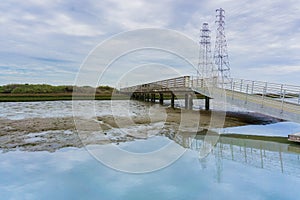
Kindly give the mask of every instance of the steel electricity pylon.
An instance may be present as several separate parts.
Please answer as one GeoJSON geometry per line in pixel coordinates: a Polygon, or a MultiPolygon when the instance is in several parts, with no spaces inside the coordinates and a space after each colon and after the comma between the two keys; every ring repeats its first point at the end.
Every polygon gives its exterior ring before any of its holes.
{"type": "Polygon", "coordinates": [[[198,68],[197,72],[197,76],[200,78],[213,78],[211,77],[215,76],[217,75],[213,73],[217,70],[214,70],[214,65],[211,52],[211,40],[209,27],[208,23],[203,23],[203,25],[201,29],[200,30],[200,40],[199,45],[200,43],[199,55],[198,68]]]}
{"type": "Polygon", "coordinates": [[[215,65],[217,66],[218,70],[218,74],[219,80],[223,83],[228,81],[230,77],[230,68],[228,56],[227,47],[227,43],[225,35],[225,11],[221,8],[216,10],[217,15],[216,16],[216,22],[215,22],[217,26],[216,38],[214,56],[215,65]]]}

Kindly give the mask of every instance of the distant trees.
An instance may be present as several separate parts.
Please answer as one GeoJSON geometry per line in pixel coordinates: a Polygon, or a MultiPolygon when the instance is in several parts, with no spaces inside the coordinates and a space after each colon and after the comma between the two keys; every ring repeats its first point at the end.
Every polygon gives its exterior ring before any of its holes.
{"type": "Polygon", "coordinates": [[[88,93],[92,92],[110,94],[113,92],[114,88],[107,86],[100,86],[96,88],[95,88],[88,86],[82,86],[82,87],[66,85],[68,86],[54,86],[46,84],[10,84],[8,85],[0,86],[0,93],[11,94],[31,94],[52,93],[71,93],[74,91],[81,93],[88,93]]]}

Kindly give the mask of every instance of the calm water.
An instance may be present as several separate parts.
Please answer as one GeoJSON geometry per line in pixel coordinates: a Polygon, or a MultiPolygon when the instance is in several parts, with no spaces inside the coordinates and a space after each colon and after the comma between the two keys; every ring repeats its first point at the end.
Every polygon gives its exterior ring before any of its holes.
{"type": "MultiPolygon", "coordinates": [[[[143,174],[132,174],[116,171],[104,165],[93,157],[83,148],[65,148],[53,153],[45,152],[36,152],[14,151],[0,154],[0,199],[194,199],[298,199],[297,192],[300,184],[300,150],[299,145],[293,145],[271,142],[222,137],[209,155],[203,159],[199,159],[199,150],[203,144],[203,136],[198,136],[191,138],[185,135],[178,135],[174,139],[163,136],[154,136],[146,140],[138,140],[130,142],[120,143],[118,147],[125,150],[137,153],[143,153],[150,152],[168,143],[174,143],[180,148],[186,148],[187,150],[182,157],[168,167],[154,172],[143,174]]],[[[72,102],[37,102],[35,103],[0,103],[1,112],[0,117],[4,118],[17,119],[36,117],[72,116],[72,102]]],[[[256,128],[260,134],[264,133],[273,134],[271,132],[289,134],[298,129],[300,125],[293,123],[278,123],[277,125],[257,126],[252,126],[237,128],[233,131],[241,133],[255,132],[256,128]]],[[[126,113],[120,112],[120,115],[138,115],[148,109],[139,102],[132,104],[133,109],[126,113]]],[[[103,115],[110,114],[110,102],[96,102],[97,115],[103,115]]],[[[117,106],[122,110],[126,103],[119,101],[117,106]]]]}
{"type": "MultiPolygon", "coordinates": [[[[46,101],[42,102],[0,102],[0,117],[5,118],[12,119],[16,120],[17,119],[40,117],[44,118],[51,117],[64,117],[73,115],[73,109],[71,101],[46,101]]],[[[92,106],[95,111],[97,116],[109,115],[112,114],[111,107],[113,107],[113,110],[117,110],[119,112],[114,114],[127,116],[128,115],[133,115],[140,114],[141,110],[145,108],[145,104],[141,102],[131,102],[129,106],[132,110],[129,110],[128,114],[128,110],[124,110],[124,107],[128,107],[128,101],[113,101],[113,104],[109,101],[76,101],[75,106],[81,107],[83,111],[91,108],[92,106]]],[[[204,100],[194,100],[194,109],[204,108],[204,100]]],[[[242,111],[244,109],[233,106],[227,105],[226,108],[227,110],[236,111],[242,111]]],[[[223,109],[223,104],[219,105],[219,104],[212,101],[211,103],[211,107],[217,109],[223,109]]],[[[184,100],[175,100],[175,106],[180,107],[184,106],[184,100]]],[[[164,103],[166,106],[170,106],[170,100],[165,100],[164,103]]]]}

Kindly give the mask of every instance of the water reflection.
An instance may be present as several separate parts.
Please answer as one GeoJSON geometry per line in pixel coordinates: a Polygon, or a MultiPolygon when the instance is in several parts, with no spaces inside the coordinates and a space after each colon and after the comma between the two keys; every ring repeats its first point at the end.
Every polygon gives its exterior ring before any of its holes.
{"type": "MultiPolygon", "coordinates": [[[[271,141],[252,139],[239,138],[227,136],[221,136],[218,142],[212,150],[211,153],[215,158],[215,162],[217,171],[217,178],[219,182],[222,175],[223,164],[223,160],[228,160],[240,163],[253,167],[260,168],[262,169],[300,177],[300,145],[289,143],[283,143],[271,141]]],[[[202,150],[203,146],[207,145],[204,139],[205,138],[205,134],[199,134],[194,138],[189,136],[189,134],[179,134],[175,136],[168,136],[177,143],[186,148],[199,152],[202,150]]],[[[208,157],[203,159],[199,159],[200,165],[202,169],[206,169],[208,157]]]]}
{"type": "MultiPolygon", "coordinates": [[[[132,199],[221,199],[225,196],[229,199],[295,199],[294,191],[298,189],[300,182],[300,177],[295,177],[299,172],[299,154],[290,150],[289,144],[283,144],[271,142],[246,140],[233,138],[221,138],[211,154],[198,161],[198,151],[203,142],[204,135],[198,135],[194,140],[187,135],[177,135],[176,139],[182,146],[191,148],[180,159],[170,166],[164,169],[151,173],[137,175],[119,172],[106,167],[89,155],[84,149],[70,148],[62,149],[53,153],[45,152],[29,152],[13,151],[0,154],[0,193],[1,199],[132,199]],[[293,176],[286,176],[285,173],[295,170],[293,176]]],[[[153,144],[157,145],[173,141],[162,136],[158,136],[150,140],[144,140],[142,144],[135,141],[126,143],[127,150],[139,150],[128,145],[136,145],[140,147],[153,144]]]]}

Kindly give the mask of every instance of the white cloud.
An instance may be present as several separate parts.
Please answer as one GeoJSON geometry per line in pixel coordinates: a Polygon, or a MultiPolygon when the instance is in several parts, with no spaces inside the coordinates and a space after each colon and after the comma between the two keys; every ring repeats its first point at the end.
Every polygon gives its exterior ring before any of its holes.
{"type": "Polygon", "coordinates": [[[170,11],[170,1],[150,1],[142,0],[124,1],[112,0],[110,1],[106,1],[108,6],[107,8],[103,10],[104,14],[104,19],[111,23],[121,27],[123,31],[124,30],[128,30],[140,28],[157,27],[162,27],[167,26],[169,22],[168,19],[170,11]]]}
{"type": "Polygon", "coordinates": [[[249,70],[254,71],[259,73],[263,73],[267,75],[267,74],[272,75],[283,75],[287,74],[300,73],[300,65],[298,66],[287,66],[283,65],[281,66],[272,66],[257,68],[252,68],[249,70]]]}
{"type": "Polygon", "coordinates": [[[47,25],[48,29],[40,28],[40,32],[44,31],[47,33],[51,32],[54,33],[64,34],[72,36],[84,36],[91,37],[104,34],[103,33],[103,32],[99,30],[95,29],[91,26],[87,24],[79,23],[81,22],[76,21],[69,16],[65,14],[60,13],[56,15],[51,19],[46,19],[45,22],[48,26],[47,25]]]}
{"type": "MultiPolygon", "coordinates": [[[[226,10],[226,34],[228,42],[228,48],[232,71],[235,76],[246,77],[245,70],[255,68],[267,68],[265,76],[272,75],[267,71],[276,71],[273,66],[290,70],[290,66],[300,66],[299,54],[300,45],[300,24],[298,14],[300,10],[300,2],[296,0],[269,0],[265,1],[255,0],[238,1],[234,0],[199,1],[195,0],[188,1],[182,0],[175,1],[167,0],[156,0],[152,1],[140,0],[127,1],[109,0],[96,1],[92,0],[74,2],[70,0],[49,0],[41,1],[37,0],[23,1],[0,1],[0,33],[1,47],[0,54],[1,62],[9,66],[20,64],[38,65],[45,66],[50,64],[37,59],[27,59],[34,57],[75,61],[73,64],[61,63],[66,70],[76,70],[89,51],[93,49],[97,44],[114,34],[138,28],[153,27],[174,29],[183,32],[194,39],[198,40],[200,28],[203,22],[209,22],[212,33],[212,48],[215,40],[215,9],[221,7],[226,10]]],[[[294,82],[299,84],[300,78],[294,78],[294,82]]],[[[285,77],[276,80],[283,81],[285,77]]]]}

